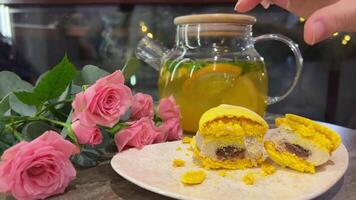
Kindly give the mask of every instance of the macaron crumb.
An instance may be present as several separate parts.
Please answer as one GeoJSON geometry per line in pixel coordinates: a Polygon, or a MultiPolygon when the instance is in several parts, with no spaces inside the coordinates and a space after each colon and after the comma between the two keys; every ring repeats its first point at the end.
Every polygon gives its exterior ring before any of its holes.
{"type": "Polygon", "coordinates": [[[176,150],[177,151],[181,151],[183,149],[181,147],[177,147],[176,150]]]}
{"type": "Polygon", "coordinates": [[[181,182],[186,185],[193,185],[200,184],[205,180],[206,176],[206,172],[202,170],[191,170],[184,172],[181,176],[181,182]]]}
{"type": "Polygon", "coordinates": [[[174,159],[172,163],[172,166],[175,167],[184,167],[185,165],[185,161],[180,159],[174,159]]]}
{"type": "Polygon", "coordinates": [[[184,144],[189,144],[191,142],[192,138],[188,137],[184,136],[186,137],[183,137],[182,142],[184,144]]]}
{"type": "Polygon", "coordinates": [[[222,177],[226,177],[227,175],[227,174],[226,170],[219,170],[217,173],[218,175],[222,177]]]}
{"type": "Polygon", "coordinates": [[[267,162],[263,162],[261,166],[262,176],[266,176],[274,174],[276,170],[274,166],[267,162]]]}
{"type": "Polygon", "coordinates": [[[255,183],[256,179],[254,174],[252,173],[254,172],[248,172],[247,174],[242,177],[242,181],[247,185],[253,185],[255,183]]]}

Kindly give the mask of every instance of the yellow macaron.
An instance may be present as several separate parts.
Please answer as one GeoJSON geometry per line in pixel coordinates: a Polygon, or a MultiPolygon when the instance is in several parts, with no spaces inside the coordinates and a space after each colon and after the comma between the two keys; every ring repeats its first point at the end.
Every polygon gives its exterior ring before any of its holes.
{"type": "Polygon", "coordinates": [[[229,169],[242,169],[256,166],[265,159],[263,152],[263,136],[268,129],[268,125],[261,116],[246,108],[238,106],[228,105],[220,105],[205,112],[202,116],[199,123],[199,130],[191,143],[194,150],[194,158],[198,160],[201,166],[210,169],[218,169],[222,168],[229,169]]]}
{"type": "Polygon", "coordinates": [[[269,157],[278,164],[284,167],[288,167],[295,170],[303,172],[315,173],[315,167],[323,164],[328,161],[332,153],[341,143],[341,138],[335,131],[316,122],[307,118],[291,114],[286,114],[284,117],[276,119],[275,123],[277,128],[269,131],[269,133],[265,135],[265,140],[264,145],[269,157]]]}
{"type": "Polygon", "coordinates": [[[259,115],[251,110],[240,106],[236,106],[223,104],[217,107],[212,108],[205,112],[201,117],[199,123],[199,133],[205,136],[217,136],[215,137],[230,135],[264,135],[268,129],[268,125],[264,119],[259,115]]]}

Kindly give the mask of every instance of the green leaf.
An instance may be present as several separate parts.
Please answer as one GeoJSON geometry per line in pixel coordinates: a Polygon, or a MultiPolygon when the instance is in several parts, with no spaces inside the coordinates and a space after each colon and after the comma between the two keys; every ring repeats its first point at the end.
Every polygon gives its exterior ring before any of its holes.
{"type": "Polygon", "coordinates": [[[79,145],[78,140],[74,132],[70,126],[68,126],[67,131],[67,135],[72,141],[73,142],[77,145],[79,145]]]}
{"type": "Polygon", "coordinates": [[[5,116],[9,116],[10,117],[14,115],[16,115],[16,113],[10,109],[3,115],[5,116]]]}
{"type": "Polygon", "coordinates": [[[94,160],[96,160],[100,159],[101,154],[95,149],[91,147],[88,147],[88,146],[82,150],[83,151],[81,152],[86,154],[88,158],[90,158],[94,160]]]}
{"type": "Polygon", "coordinates": [[[35,87],[33,92],[29,92],[23,91],[19,92],[15,92],[15,95],[23,102],[29,105],[39,105],[44,102],[58,97],[62,94],[71,82],[75,77],[77,72],[74,66],[68,59],[66,55],[65,55],[61,62],[55,66],[52,70],[48,71],[41,79],[35,87]]]}
{"type": "Polygon", "coordinates": [[[154,121],[156,126],[159,127],[163,122],[163,120],[159,117],[157,113],[155,112],[153,121],[154,121]]]}
{"type": "Polygon", "coordinates": [[[35,85],[38,85],[39,83],[43,78],[44,76],[45,78],[46,74],[50,71],[47,71],[43,73],[38,77],[36,82],[35,85]]]}
{"type": "Polygon", "coordinates": [[[46,131],[51,130],[56,130],[55,128],[51,126],[44,122],[40,121],[33,121],[35,122],[30,122],[26,124],[22,130],[22,134],[23,134],[25,139],[28,141],[34,140],[36,138],[41,135],[46,131]]]}
{"type": "Polygon", "coordinates": [[[14,145],[17,141],[15,137],[14,138],[13,134],[9,133],[9,132],[5,130],[1,132],[0,137],[0,155],[8,148],[9,148],[14,145]]]}
{"type": "Polygon", "coordinates": [[[6,123],[5,122],[0,121],[0,133],[1,135],[4,130],[6,125],[6,123]]]}
{"type": "Polygon", "coordinates": [[[127,128],[128,125],[124,122],[120,122],[118,123],[113,127],[109,129],[106,129],[107,132],[114,137],[120,130],[127,128]]]}
{"type": "Polygon", "coordinates": [[[50,113],[52,116],[53,117],[60,121],[63,121],[67,119],[67,117],[66,113],[63,112],[59,109],[55,109],[55,107],[53,106],[48,106],[48,111],[49,109],[50,113]]]}
{"type": "Polygon", "coordinates": [[[6,112],[8,112],[10,109],[9,99],[9,95],[5,96],[0,102],[0,118],[4,116],[6,112]]]}
{"type": "Polygon", "coordinates": [[[76,93],[82,92],[82,87],[75,84],[72,84],[71,91],[70,90],[71,95],[78,94],[76,93]]]}
{"type": "Polygon", "coordinates": [[[103,128],[99,127],[103,138],[102,143],[95,146],[95,149],[104,149],[110,144],[111,138],[109,133],[103,128]]]}
{"type": "Polygon", "coordinates": [[[33,88],[31,84],[25,81],[21,80],[21,78],[14,73],[9,71],[4,71],[0,72],[0,99],[4,98],[7,94],[13,91],[18,90],[26,90],[30,91],[33,88]]]}
{"type": "Polygon", "coordinates": [[[16,96],[18,98],[23,102],[29,105],[38,105],[42,102],[39,101],[34,93],[25,91],[22,91],[18,92],[14,92],[14,93],[16,96]]]}
{"type": "Polygon", "coordinates": [[[35,106],[28,105],[19,100],[13,93],[10,93],[9,96],[9,104],[12,110],[21,115],[26,116],[32,116],[36,114],[37,110],[35,106]]]}
{"type": "Polygon", "coordinates": [[[77,154],[71,157],[72,162],[80,166],[85,167],[93,167],[97,165],[98,165],[99,161],[98,160],[93,158],[94,157],[92,153],[90,152],[85,152],[84,150],[79,154],[77,154]]]}
{"type": "Polygon", "coordinates": [[[65,124],[67,124],[67,126],[63,128],[60,134],[61,134],[63,138],[66,138],[68,136],[72,141],[73,142],[77,145],[79,145],[78,142],[78,140],[71,126],[71,121],[72,117],[73,109],[72,109],[69,114],[65,124]]]}
{"type": "Polygon", "coordinates": [[[106,71],[96,66],[92,65],[88,65],[84,66],[80,73],[76,78],[74,82],[79,85],[90,85],[94,83],[95,83],[95,81],[105,76],[109,75],[110,74],[106,71]]]}
{"type": "Polygon", "coordinates": [[[0,122],[8,123],[19,120],[24,120],[28,118],[29,117],[19,116],[10,116],[5,114],[4,116],[0,116],[0,122]]]}
{"type": "MultiPolygon", "coordinates": [[[[66,127],[63,127],[63,128],[60,134],[63,138],[66,138],[68,134],[68,131],[66,127]]],[[[72,119],[73,109],[72,109],[69,114],[67,119],[65,123],[69,124],[70,123],[72,119]]]]}
{"type": "MultiPolygon", "coordinates": [[[[60,102],[65,100],[71,97],[70,96],[70,95],[72,84],[70,83],[63,93],[60,95],[56,101],[56,102],[60,102]]],[[[55,108],[58,109],[62,108],[67,104],[58,104],[60,105],[56,105],[55,108]]]]}
{"type": "Polygon", "coordinates": [[[12,146],[8,144],[1,140],[0,141],[0,155],[2,155],[5,150],[11,147],[12,146]]]}

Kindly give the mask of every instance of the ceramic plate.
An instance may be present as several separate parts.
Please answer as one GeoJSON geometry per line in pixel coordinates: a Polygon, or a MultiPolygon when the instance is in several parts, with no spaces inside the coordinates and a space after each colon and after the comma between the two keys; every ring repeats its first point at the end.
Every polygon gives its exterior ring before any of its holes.
{"type": "Polygon", "coordinates": [[[179,199],[240,199],[310,199],[318,196],[325,192],[330,188],[342,177],[346,170],[348,165],[348,153],[344,145],[341,145],[333,154],[330,161],[322,166],[318,167],[316,174],[305,174],[286,169],[276,167],[276,172],[272,175],[263,177],[259,168],[254,169],[226,171],[226,176],[222,177],[218,175],[217,171],[206,170],[208,176],[203,183],[199,185],[189,186],[183,185],[180,181],[180,177],[182,173],[188,170],[200,168],[193,164],[192,159],[192,152],[187,149],[189,146],[178,141],[145,146],[142,150],[132,149],[119,153],[111,159],[111,164],[114,170],[120,175],[131,182],[143,188],[162,195],[179,199]],[[249,171],[253,171],[256,176],[256,181],[254,185],[246,185],[241,181],[242,177],[249,171]],[[172,167],[172,161],[179,158],[186,161],[185,167],[176,168],[172,167]]]}

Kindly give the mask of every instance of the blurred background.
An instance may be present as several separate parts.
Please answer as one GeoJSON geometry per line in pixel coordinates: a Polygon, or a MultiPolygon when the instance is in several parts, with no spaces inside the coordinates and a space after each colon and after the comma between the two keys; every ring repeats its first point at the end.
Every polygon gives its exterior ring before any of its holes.
{"type": "MultiPolygon", "coordinates": [[[[173,46],[175,37],[175,27],[172,20],[177,16],[196,13],[234,13],[235,0],[0,0],[0,71],[7,70],[15,72],[24,79],[33,83],[39,75],[54,66],[63,56],[66,51],[70,59],[79,69],[88,64],[96,65],[111,72],[124,67],[128,85],[135,91],[141,91],[153,95],[157,100],[157,88],[158,72],[135,58],[134,53],[138,41],[146,35],[159,41],[169,48],[173,46]]],[[[269,107],[268,112],[282,114],[288,112],[303,115],[316,120],[329,122],[356,129],[356,35],[345,33],[335,33],[333,38],[312,47],[305,44],[303,40],[303,26],[305,20],[273,6],[267,11],[260,7],[249,13],[257,18],[257,24],[253,27],[254,36],[269,33],[278,33],[286,35],[299,44],[304,58],[304,69],[300,80],[294,91],[283,101],[269,107]]],[[[286,87],[291,83],[294,71],[293,55],[287,47],[277,42],[268,42],[255,45],[257,49],[265,59],[269,74],[271,95],[281,94],[286,87]]]]}

